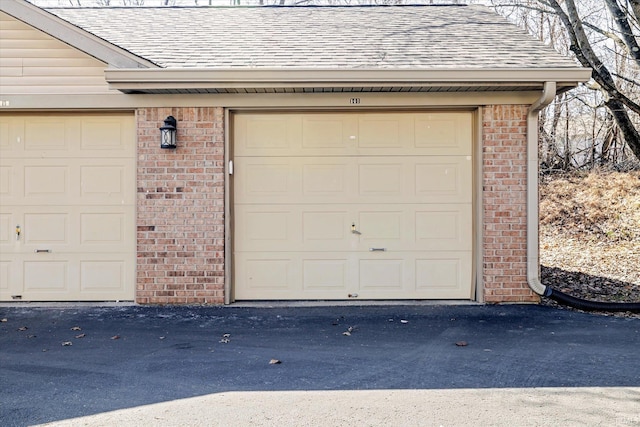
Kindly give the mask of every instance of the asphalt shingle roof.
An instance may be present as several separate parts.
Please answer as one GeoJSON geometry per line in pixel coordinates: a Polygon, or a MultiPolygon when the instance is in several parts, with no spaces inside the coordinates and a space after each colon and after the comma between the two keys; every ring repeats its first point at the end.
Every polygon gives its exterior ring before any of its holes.
{"type": "Polygon", "coordinates": [[[46,10],[109,42],[162,67],[193,68],[232,68],[415,69],[550,68],[576,68],[576,63],[535,39],[486,7],[474,5],[467,6],[271,7],[252,7],[222,8],[218,7],[100,8],[55,8],[46,10]]]}

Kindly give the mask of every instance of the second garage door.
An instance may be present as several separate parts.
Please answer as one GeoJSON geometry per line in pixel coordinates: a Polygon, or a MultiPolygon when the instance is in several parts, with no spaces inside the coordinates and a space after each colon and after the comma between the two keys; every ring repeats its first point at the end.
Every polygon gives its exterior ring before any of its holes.
{"type": "Polygon", "coordinates": [[[272,113],[238,113],[233,116],[233,230],[234,296],[235,300],[393,299],[472,299],[472,112],[392,112],[388,113],[272,113]]]}

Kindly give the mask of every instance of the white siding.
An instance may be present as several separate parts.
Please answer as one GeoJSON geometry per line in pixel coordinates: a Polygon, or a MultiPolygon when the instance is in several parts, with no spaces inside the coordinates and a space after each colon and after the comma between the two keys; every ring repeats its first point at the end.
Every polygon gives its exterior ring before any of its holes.
{"type": "Polygon", "coordinates": [[[109,89],[104,77],[104,71],[106,64],[4,13],[0,13],[0,92],[4,95],[29,94],[91,94],[108,93],[109,89]]]}

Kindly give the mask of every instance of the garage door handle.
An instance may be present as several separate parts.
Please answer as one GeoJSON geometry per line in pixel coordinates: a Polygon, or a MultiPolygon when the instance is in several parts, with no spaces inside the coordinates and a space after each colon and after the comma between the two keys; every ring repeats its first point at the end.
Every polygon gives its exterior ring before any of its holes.
{"type": "Polygon", "coordinates": [[[369,248],[369,251],[373,252],[378,251],[386,251],[386,248],[369,248]]]}
{"type": "Polygon", "coordinates": [[[36,248],[35,253],[51,253],[51,250],[49,249],[37,249],[36,248]]]}

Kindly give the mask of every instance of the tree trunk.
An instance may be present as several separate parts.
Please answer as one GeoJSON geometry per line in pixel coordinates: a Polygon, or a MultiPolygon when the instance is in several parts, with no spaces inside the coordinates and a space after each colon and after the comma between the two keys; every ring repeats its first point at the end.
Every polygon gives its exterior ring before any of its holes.
{"type": "Polygon", "coordinates": [[[611,112],[618,126],[624,137],[625,141],[637,159],[640,159],[640,134],[634,125],[624,107],[623,103],[617,99],[611,98],[605,102],[605,104],[611,112]]]}

